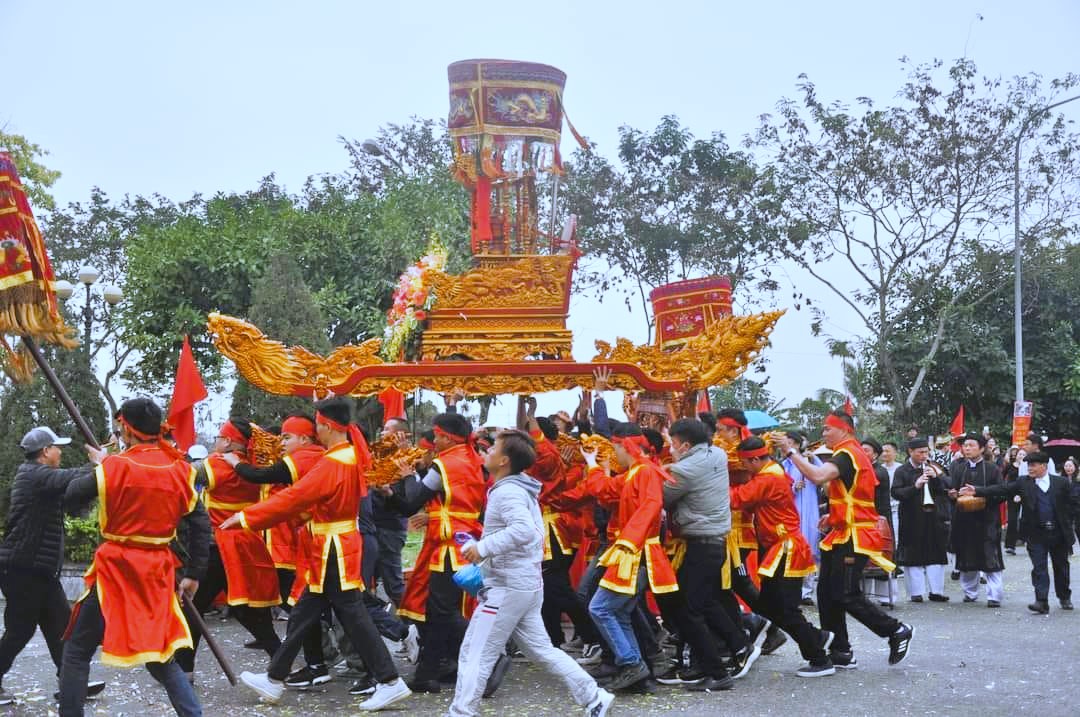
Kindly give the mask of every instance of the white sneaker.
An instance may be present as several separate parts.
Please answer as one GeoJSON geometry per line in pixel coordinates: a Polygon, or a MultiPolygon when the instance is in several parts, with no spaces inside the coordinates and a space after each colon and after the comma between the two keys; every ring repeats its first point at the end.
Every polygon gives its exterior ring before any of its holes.
{"type": "Polygon", "coordinates": [[[584,717],[604,717],[608,711],[615,698],[614,694],[602,688],[598,688],[597,694],[596,698],[585,707],[584,717]]]}
{"type": "Polygon", "coordinates": [[[245,671],[240,674],[240,681],[254,691],[260,696],[262,700],[270,703],[277,703],[281,698],[285,690],[284,684],[273,680],[268,677],[267,673],[253,673],[245,671]]]}
{"type": "Polygon", "coordinates": [[[373,695],[367,700],[359,705],[360,709],[366,711],[378,711],[409,697],[412,693],[403,680],[399,678],[392,682],[378,684],[373,695]]]}
{"type": "Polygon", "coordinates": [[[418,660],[420,649],[418,638],[418,631],[416,625],[410,624],[408,630],[406,637],[402,641],[405,652],[405,659],[411,664],[415,664],[418,660]]]}

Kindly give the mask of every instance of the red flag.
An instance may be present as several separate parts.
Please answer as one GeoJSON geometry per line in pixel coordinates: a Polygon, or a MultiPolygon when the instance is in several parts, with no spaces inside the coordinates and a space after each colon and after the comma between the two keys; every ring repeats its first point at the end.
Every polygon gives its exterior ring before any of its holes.
{"type": "Polygon", "coordinates": [[[964,407],[961,405],[950,427],[950,435],[953,437],[961,436],[965,434],[964,425],[964,407]]]}
{"type": "Polygon", "coordinates": [[[384,422],[391,418],[401,418],[405,416],[405,397],[404,393],[391,386],[378,394],[378,400],[383,407],[383,418],[384,422]]]}
{"type": "Polygon", "coordinates": [[[194,359],[187,335],[183,340],[174,388],[167,421],[172,426],[172,433],[178,449],[185,452],[195,443],[196,434],[194,415],[194,404],[207,398],[208,394],[194,359]]]}
{"type": "Polygon", "coordinates": [[[850,396],[845,398],[845,403],[843,407],[844,412],[849,416],[853,416],[855,410],[850,396]]]}
{"type": "Polygon", "coordinates": [[[711,413],[711,407],[708,393],[708,389],[704,389],[698,392],[698,399],[696,409],[697,413],[711,413]]]}

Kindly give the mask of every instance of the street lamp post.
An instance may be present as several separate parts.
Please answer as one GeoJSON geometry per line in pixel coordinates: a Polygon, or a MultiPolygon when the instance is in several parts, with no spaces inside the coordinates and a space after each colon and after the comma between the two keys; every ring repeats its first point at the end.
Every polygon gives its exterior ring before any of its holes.
{"type": "Polygon", "coordinates": [[[1022,321],[1022,274],[1020,227],[1020,153],[1022,140],[1025,133],[1034,119],[1055,108],[1073,101],[1080,99],[1080,94],[1030,112],[1024,120],[1016,137],[1014,163],[1014,321],[1016,369],[1015,374],[1015,401],[1024,401],[1023,352],[1022,321]]]}
{"type": "Polygon", "coordinates": [[[93,320],[91,286],[98,281],[100,274],[97,269],[89,265],[84,265],[78,269],[78,278],[80,282],[84,284],[86,291],[86,302],[83,309],[84,329],[83,349],[88,353],[90,352],[90,343],[92,331],[92,322],[93,320]]]}
{"type": "Polygon", "coordinates": [[[382,158],[390,162],[403,174],[405,173],[404,168],[400,162],[383,148],[379,143],[372,139],[367,139],[361,143],[361,149],[366,153],[372,156],[382,158]]]}

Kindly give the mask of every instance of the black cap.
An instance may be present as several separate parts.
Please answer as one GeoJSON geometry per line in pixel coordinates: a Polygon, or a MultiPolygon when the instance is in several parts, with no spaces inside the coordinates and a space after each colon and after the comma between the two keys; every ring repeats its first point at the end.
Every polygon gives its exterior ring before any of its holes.
{"type": "Polygon", "coordinates": [[[915,438],[907,442],[906,446],[908,451],[924,448],[928,448],[929,444],[928,440],[924,438],[915,438]]]}

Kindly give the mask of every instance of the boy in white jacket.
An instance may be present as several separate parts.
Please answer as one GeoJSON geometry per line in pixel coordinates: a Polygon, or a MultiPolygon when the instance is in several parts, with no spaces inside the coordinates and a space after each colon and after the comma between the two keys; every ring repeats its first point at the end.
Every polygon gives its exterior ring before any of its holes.
{"type": "Polygon", "coordinates": [[[563,651],[552,646],[541,617],[543,593],[541,571],[544,525],[537,499],[541,483],[524,473],[535,461],[536,453],[533,439],[521,431],[507,430],[500,433],[485,457],[485,465],[492,480],[488,493],[482,540],[464,546],[463,553],[472,563],[481,563],[484,585],[460,650],[455,695],[448,713],[451,717],[472,717],[476,714],[483,690],[498,658],[510,637],[530,661],[541,666],[563,681],[587,717],[604,717],[614,698],[612,694],[598,687],[594,679],[563,651]]]}

